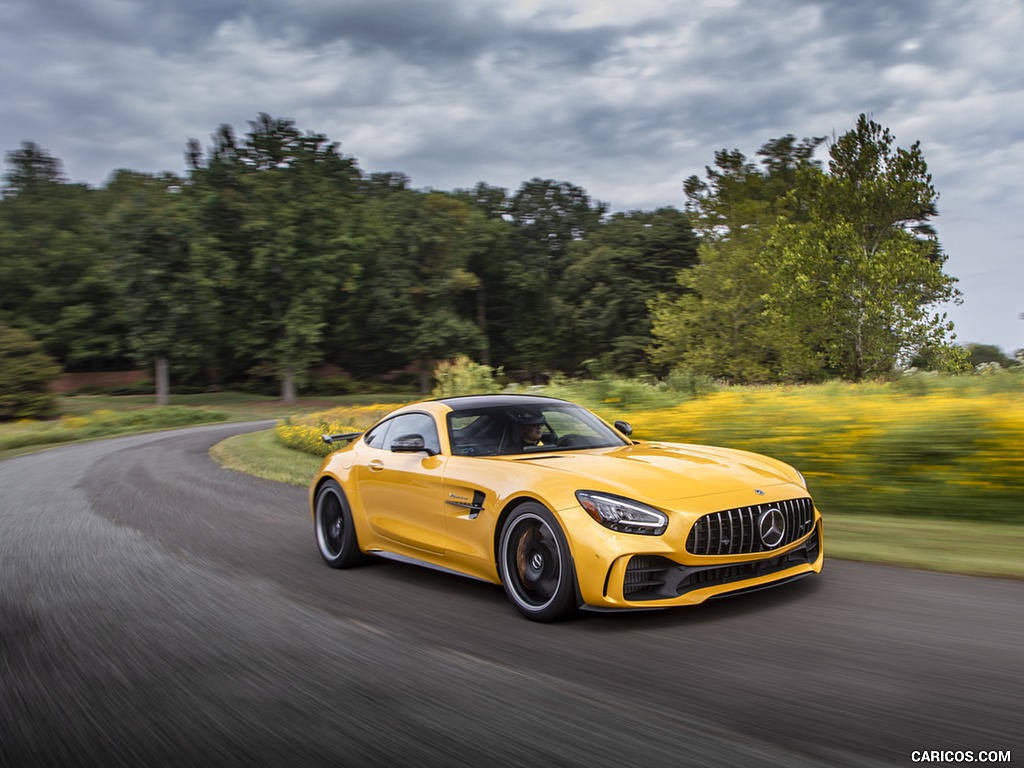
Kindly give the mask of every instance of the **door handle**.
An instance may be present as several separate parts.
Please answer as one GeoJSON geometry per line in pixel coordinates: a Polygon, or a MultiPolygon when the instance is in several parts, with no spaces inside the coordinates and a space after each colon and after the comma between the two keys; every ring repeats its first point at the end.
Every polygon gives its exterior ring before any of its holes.
{"type": "Polygon", "coordinates": [[[384,469],[384,465],[383,461],[378,459],[374,459],[369,462],[367,466],[371,471],[378,472],[384,469]]]}

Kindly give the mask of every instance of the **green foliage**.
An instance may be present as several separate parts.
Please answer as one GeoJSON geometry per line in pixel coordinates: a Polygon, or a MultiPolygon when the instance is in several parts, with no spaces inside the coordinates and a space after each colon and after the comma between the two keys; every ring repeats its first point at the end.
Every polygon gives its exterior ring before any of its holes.
{"type": "Polygon", "coordinates": [[[46,386],[62,371],[54,360],[41,351],[39,344],[24,331],[0,324],[0,420],[23,418],[40,418],[52,415],[55,408],[55,397],[46,386]]]}
{"type": "Polygon", "coordinates": [[[485,346],[480,326],[460,310],[462,302],[480,288],[481,280],[473,271],[473,253],[488,222],[463,200],[439,193],[423,194],[404,189],[393,189],[361,202],[354,225],[353,247],[360,256],[355,274],[342,289],[336,323],[330,330],[329,346],[337,351],[330,357],[361,376],[401,368],[416,360],[429,385],[430,361],[464,352],[478,354],[485,346]]]}
{"type": "Polygon", "coordinates": [[[188,178],[119,171],[102,190],[66,182],[59,162],[30,141],[10,154],[0,207],[0,322],[27,330],[65,369],[109,369],[169,359],[176,386],[277,386],[286,398],[303,386],[310,366],[329,361],[364,379],[412,377],[426,393],[435,361],[461,355],[510,371],[519,380],[544,381],[553,371],[635,379],[639,398],[648,374],[684,370],[694,379],[761,383],[889,376],[911,363],[940,370],[964,370],[967,354],[952,344],[952,325],[933,308],[959,297],[932,228],[936,194],[918,145],[898,150],[890,133],[863,117],[832,145],[827,172],[813,158],[823,139],[770,139],[751,161],[737,150],[720,150],[703,178],[685,180],[686,208],[614,214],[572,183],[534,177],[511,193],[483,183],[451,193],[415,189],[401,172],[366,174],[322,134],[300,132],[292,121],[260,114],[243,137],[221,125],[208,151],[190,141],[188,178]]]}
{"type": "MultiPolygon", "coordinates": [[[[602,230],[607,205],[591,199],[584,189],[567,182],[535,178],[524,183],[507,202],[504,214],[512,228],[511,246],[503,250],[500,280],[489,284],[490,305],[501,308],[491,315],[490,327],[495,327],[494,356],[501,359],[507,369],[518,369],[532,374],[560,369],[579,360],[575,350],[581,339],[564,325],[566,318],[563,308],[576,304],[580,298],[578,282],[564,282],[565,273],[570,264],[572,247],[602,230]]],[[[486,196],[487,205],[493,206],[495,198],[486,196]]]]}
{"type": "Polygon", "coordinates": [[[111,366],[129,367],[126,324],[117,299],[115,272],[109,259],[110,243],[103,224],[107,203],[106,196],[82,185],[66,183],[58,161],[29,141],[21,149],[6,155],[11,168],[5,175],[6,183],[0,203],[0,321],[24,329],[40,342],[44,350],[68,369],[93,369],[111,366]]]}
{"type": "Polygon", "coordinates": [[[918,356],[947,371],[963,369],[963,354],[952,345],[952,324],[934,306],[959,299],[954,279],[941,271],[945,261],[932,226],[937,196],[918,143],[905,150],[894,146],[892,133],[861,115],[856,126],[833,143],[827,173],[811,158],[820,138],[796,143],[791,136],[767,143],[761,150],[763,172],[737,151],[716,153],[716,169],[707,169],[708,182],[692,177],[686,184],[689,206],[702,237],[699,266],[678,276],[684,293],[678,297],[660,296],[651,303],[654,343],[649,351],[655,363],[683,365],[695,371],[737,382],[814,381],[834,374],[853,381],[890,374],[918,356]]]}
{"type": "MultiPolygon", "coordinates": [[[[817,167],[811,156],[822,139],[805,139],[798,143],[792,135],[767,142],[757,154],[762,157],[760,168],[738,151],[718,151],[714,168],[706,168],[707,182],[694,176],[686,181],[687,207],[701,237],[698,264],[677,274],[678,288],[673,292],[663,291],[649,302],[653,342],[648,351],[653,362],[668,367],[682,366],[702,375],[737,382],[755,383],[777,381],[783,374],[781,363],[789,348],[801,346],[801,341],[781,333],[766,311],[765,295],[770,291],[770,277],[756,267],[776,219],[805,219],[804,206],[792,195],[800,171],[817,167]]],[[[809,371],[800,371],[795,377],[808,378],[809,371]]]]}
{"type": "Polygon", "coordinates": [[[212,364],[214,352],[206,342],[217,334],[220,319],[216,285],[217,271],[204,250],[195,228],[189,201],[181,192],[182,180],[171,176],[155,177],[128,171],[119,171],[106,190],[111,205],[106,222],[111,237],[114,271],[123,314],[129,324],[127,334],[137,365],[150,368],[156,358],[169,358],[176,369],[184,373],[212,364]]]}
{"type": "Polygon", "coordinates": [[[891,133],[861,114],[856,127],[838,139],[830,150],[829,174],[808,166],[799,175],[800,193],[807,202],[808,221],[781,221],[772,233],[759,269],[769,281],[766,312],[788,338],[800,338],[803,344],[786,350],[782,370],[800,375],[816,362],[852,381],[888,374],[922,350],[934,350],[935,358],[957,367],[959,357],[950,353],[952,325],[944,315],[930,310],[937,304],[960,301],[955,279],[941,271],[946,257],[940,251],[930,220],[935,214],[936,194],[918,142],[908,150],[894,147],[891,133]]]}
{"type": "Polygon", "coordinates": [[[974,369],[981,365],[994,363],[1002,368],[1011,368],[1020,365],[1018,361],[1008,356],[997,345],[973,344],[967,344],[965,347],[968,357],[968,364],[974,369]]]}
{"type": "Polygon", "coordinates": [[[530,390],[579,403],[596,410],[614,415],[614,412],[675,406],[692,398],[707,394],[716,390],[719,386],[706,376],[682,369],[677,369],[661,380],[653,377],[635,378],[623,378],[608,374],[602,374],[589,378],[567,378],[560,376],[554,376],[548,385],[530,390]]]}
{"type": "Polygon", "coordinates": [[[207,160],[193,143],[193,183],[191,194],[204,227],[202,253],[211,259],[210,268],[221,282],[222,325],[232,330],[222,349],[223,359],[273,377],[281,383],[283,398],[291,398],[297,385],[304,383],[306,369],[323,358],[324,332],[338,292],[354,272],[351,245],[351,206],[361,176],[354,161],[339,154],[337,146],[318,133],[301,134],[291,121],[261,114],[240,142],[229,127],[223,126],[207,160]]]}
{"type": "Polygon", "coordinates": [[[761,239],[754,233],[716,244],[705,243],[700,246],[700,263],[688,270],[681,271],[677,278],[681,290],[674,298],[664,292],[649,302],[654,340],[648,351],[654,363],[675,367],[681,366],[706,376],[739,383],[765,383],[779,380],[781,376],[780,360],[788,339],[780,334],[764,313],[765,303],[763,297],[769,288],[765,276],[751,267],[751,260],[760,249],[760,244],[749,242],[753,238],[761,239]]]}
{"type": "Polygon", "coordinates": [[[433,396],[437,398],[464,395],[497,393],[502,390],[502,385],[496,380],[495,375],[502,375],[501,368],[495,371],[488,366],[477,363],[464,355],[457,355],[454,360],[443,361],[435,367],[433,374],[436,383],[433,389],[433,396]]]}
{"type": "Polygon", "coordinates": [[[651,213],[635,212],[615,215],[586,239],[573,242],[568,249],[569,262],[555,298],[556,332],[561,337],[560,346],[567,351],[558,362],[561,370],[576,371],[587,358],[602,358],[604,372],[622,375],[641,374],[647,367],[646,348],[650,343],[651,321],[648,299],[661,291],[667,299],[682,290],[674,287],[676,273],[696,263],[696,239],[687,215],[668,207],[651,213]]]}

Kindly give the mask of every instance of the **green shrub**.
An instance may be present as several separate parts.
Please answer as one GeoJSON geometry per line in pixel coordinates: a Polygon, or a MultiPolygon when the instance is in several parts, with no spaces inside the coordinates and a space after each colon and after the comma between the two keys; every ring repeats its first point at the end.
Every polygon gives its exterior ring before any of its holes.
{"type": "Polygon", "coordinates": [[[493,370],[488,366],[474,362],[468,356],[460,355],[451,361],[444,361],[437,365],[434,371],[435,385],[433,392],[435,398],[464,395],[496,393],[502,390],[502,385],[495,379],[495,374],[501,375],[502,369],[493,370]]]}
{"type": "Polygon", "coordinates": [[[55,414],[56,398],[47,385],[60,374],[61,370],[55,361],[43,352],[37,342],[24,331],[0,324],[0,420],[23,418],[44,418],[55,414]]]}

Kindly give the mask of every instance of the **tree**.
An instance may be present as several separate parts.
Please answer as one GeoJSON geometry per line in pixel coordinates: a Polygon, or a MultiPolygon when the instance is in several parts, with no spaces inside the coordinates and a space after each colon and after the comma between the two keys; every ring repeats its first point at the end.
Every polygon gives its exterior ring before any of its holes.
{"type": "Polygon", "coordinates": [[[128,365],[128,350],[124,341],[125,325],[116,301],[116,288],[108,258],[110,247],[101,223],[108,203],[103,192],[65,181],[60,162],[31,142],[25,142],[20,150],[6,154],[11,169],[7,170],[0,207],[0,320],[22,328],[35,338],[46,352],[71,369],[99,369],[128,365]]]}
{"type": "Polygon", "coordinates": [[[505,330],[503,343],[510,353],[506,368],[516,366],[535,372],[562,368],[568,351],[556,330],[555,295],[567,264],[567,253],[572,243],[581,241],[599,227],[607,211],[605,203],[592,201],[584,189],[570,183],[535,178],[523,184],[509,202],[508,219],[515,227],[515,248],[506,267],[507,288],[504,306],[500,314],[500,323],[505,330]]]}
{"type": "Polygon", "coordinates": [[[585,360],[593,360],[602,372],[630,375],[646,370],[646,348],[650,343],[651,323],[648,299],[659,293],[674,298],[679,292],[675,275],[696,263],[696,238],[687,215],[673,208],[663,208],[652,212],[617,213],[590,233],[587,238],[570,244],[567,267],[555,293],[555,319],[561,347],[569,352],[562,365],[567,370],[576,370],[585,360]]]}
{"type": "Polygon", "coordinates": [[[346,294],[354,317],[362,318],[361,328],[353,329],[342,350],[348,365],[361,372],[394,370],[415,361],[423,390],[429,393],[431,376],[435,361],[464,353],[478,355],[483,346],[483,336],[473,319],[460,311],[461,299],[479,288],[479,279],[470,269],[470,259],[474,246],[471,230],[475,222],[475,211],[463,201],[442,193],[405,190],[375,196],[361,204],[353,245],[359,256],[359,272],[346,294]]]}
{"type": "Polygon", "coordinates": [[[0,324],[0,420],[19,418],[39,418],[52,415],[55,409],[55,397],[47,385],[62,371],[55,361],[43,352],[37,342],[23,330],[0,324]]]}
{"type": "Polygon", "coordinates": [[[980,365],[994,363],[1004,368],[1009,368],[1014,367],[1018,364],[1015,359],[1005,354],[1001,348],[995,345],[969,343],[965,347],[968,357],[967,361],[971,368],[975,368],[980,365]]]}
{"type": "Polygon", "coordinates": [[[67,183],[60,161],[33,142],[22,142],[22,149],[7,153],[6,157],[11,167],[4,175],[3,197],[11,197],[31,190],[50,187],[54,185],[67,183]]]}
{"type": "Polygon", "coordinates": [[[462,313],[474,317],[482,339],[480,358],[484,366],[489,366],[495,353],[505,359],[511,351],[502,345],[503,322],[494,323],[494,307],[508,307],[515,302],[507,299],[508,294],[515,289],[506,278],[507,269],[515,262],[517,254],[515,232],[509,212],[511,205],[507,190],[480,182],[472,190],[456,190],[451,195],[471,207],[472,215],[468,226],[467,237],[471,246],[467,268],[478,278],[478,284],[473,294],[471,304],[461,302],[462,313]]]}
{"type": "Polygon", "coordinates": [[[963,352],[951,345],[953,324],[930,308],[939,302],[960,301],[955,279],[941,271],[945,259],[930,221],[936,214],[937,197],[918,141],[908,149],[896,148],[890,131],[861,115],[854,127],[831,145],[828,172],[807,165],[799,171],[798,192],[807,203],[807,221],[781,219],[773,231],[759,268],[771,284],[766,294],[766,311],[787,339],[801,339],[803,344],[787,346],[783,365],[785,372],[800,372],[817,362],[852,380],[888,373],[915,353],[930,349],[951,367],[959,366],[963,352]]]}
{"type": "Polygon", "coordinates": [[[362,176],[354,160],[340,155],[337,143],[331,143],[321,134],[299,132],[291,120],[261,114],[240,143],[229,126],[221,126],[209,158],[205,162],[194,141],[190,146],[197,204],[209,229],[210,246],[225,262],[224,315],[233,357],[249,360],[251,374],[274,377],[280,384],[282,400],[293,401],[309,367],[323,358],[324,331],[331,313],[338,311],[342,287],[356,274],[351,245],[352,209],[362,176]]]}
{"type": "Polygon", "coordinates": [[[683,367],[704,375],[740,382],[765,382],[780,379],[783,348],[795,342],[779,332],[772,318],[765,314],[765,295],[769,289],[769,279],[757,266],[771,229],[778,218],[806,220],[806,201],[793,194],[798,174],[803,167],[817,167],[813,155],[822,138],[796,139],[791,135],[768,141],[759,149],[760,165],[749,161],[738,149],[717,151],[714,166],[706,168],[706,181],[692,175],[683,185],[687,198],[686,209],[699,235],[697,263],[678,272],[676,292],[663,292],[650,302],[653,342],[648,351],[654,363],[668,367],[683,367]]]}
{"type": "Polygon", "coordinates": [[[157,404],[164,405],[169,402],[171,369],[192,377],[215,358],[207,340],[215,336],[218,324],[217,270],[212,268],[197,231],[188,198],[182,194],[183,180],[170,175],[152,176],[129,171],[118,171],[106,190],[114,202],[107,220],[124,315],[129,323],[128,338],[137,361],[142,366],[154,365],[157,404]]]}

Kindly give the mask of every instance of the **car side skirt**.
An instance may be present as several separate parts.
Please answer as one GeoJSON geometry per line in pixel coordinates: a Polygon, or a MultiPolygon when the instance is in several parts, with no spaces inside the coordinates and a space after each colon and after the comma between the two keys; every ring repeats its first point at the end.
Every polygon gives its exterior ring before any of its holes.
{"type": "Polygon", "coordinates": [[[365,551],[369,554],[400,563],[422,567],[444,573],[471,579],[477,581],[482,581],[486,583],[493,583],[491,581],[467,572],[445,567],[430,561],[418,559],[405,555],[378,548],[370,548],[365,551]]]}

